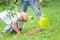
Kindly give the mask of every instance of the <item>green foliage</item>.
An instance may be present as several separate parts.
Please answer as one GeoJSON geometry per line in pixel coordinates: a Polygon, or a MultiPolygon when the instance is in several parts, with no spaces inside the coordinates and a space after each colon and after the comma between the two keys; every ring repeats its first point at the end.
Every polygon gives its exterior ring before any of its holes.
{"type": "Polygon", "coordinates": [[[0,5],[6,5],[10,4],[12,0],[0,0],[0,5]]]}
{"type": "MultiPolygon", "coordinates": [[[[15,7],[15,0],[0,0],[0,11],[6,10],[10,10],[15,9],[16,5],[15,7]]],[[[22,0],[18,0],[18,3],[21,1],[22,0]]],[[[20,4],[18,4],[18,5],[19,5],[20,4]]]]}
{"type": "Polygon", "coordinates": [[[0,5],[2,8],[2,10],[13,9],[14,7],[14,1],[10,0],[0,0],[0,5]]]}

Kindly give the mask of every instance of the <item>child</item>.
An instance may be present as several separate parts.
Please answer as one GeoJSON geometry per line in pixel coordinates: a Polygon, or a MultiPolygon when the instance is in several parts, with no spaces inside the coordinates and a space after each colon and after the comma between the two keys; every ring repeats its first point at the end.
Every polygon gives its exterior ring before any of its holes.
{"type": "MultiPolygon", "coordinates": [[[[18,14],[14,15],[10,12],[10,10],[6,11],[4,11],[0,13],[0,20],[3,20],[7,25],[7,26],[3,31],[2,33],[4,33],[10,30],[14,29],[17,34],[21,33],[20,32],[19,28],[18,27],[18,23],[20,20],[20,22],[19,26],[21,24],[22,26],[22,23],[27,21],[28,19],[28,15],[26,13],[22,12],[21,13],[21,14],[17,12],[16,13],[18,14]]],[[[21,27],[20,28],[21,30],[21,27]]]]}

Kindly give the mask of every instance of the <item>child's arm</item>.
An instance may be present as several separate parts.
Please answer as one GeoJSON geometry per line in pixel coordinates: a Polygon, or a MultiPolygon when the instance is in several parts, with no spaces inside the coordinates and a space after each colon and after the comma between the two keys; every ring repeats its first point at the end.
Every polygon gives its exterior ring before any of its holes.
{"type": "Polygon", "coordinates": [[[12,25],[13,28],[16,32],[18,35],[20,32],[20,31],[18,27],[18,23],[13,22],[12,25]]]}
{"type": "Polygon", "coordinates": [[[19,20],[17,16],[16,16],[13,18],[12,27],[16,32],[18,35],[20,32],[20,31],[18,27],[18,22],[19,20]]]}

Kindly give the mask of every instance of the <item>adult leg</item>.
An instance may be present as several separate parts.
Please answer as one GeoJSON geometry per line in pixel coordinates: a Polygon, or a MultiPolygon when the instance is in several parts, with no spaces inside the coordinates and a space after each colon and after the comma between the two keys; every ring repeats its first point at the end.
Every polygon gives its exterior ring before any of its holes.
{"type": "Polygon", "coordinates": [[[39,21],[41,14],[39,6],[38,1],[39,0],[33,0],[29,2],[30,5],[36,15],[39,21]]]}
{"type": "Polygon", "coordinates": [[[28,7],[28,1],[22,1],[20,5],[20,8],[21,12],[26,12],[26,11],[28,7]]]}

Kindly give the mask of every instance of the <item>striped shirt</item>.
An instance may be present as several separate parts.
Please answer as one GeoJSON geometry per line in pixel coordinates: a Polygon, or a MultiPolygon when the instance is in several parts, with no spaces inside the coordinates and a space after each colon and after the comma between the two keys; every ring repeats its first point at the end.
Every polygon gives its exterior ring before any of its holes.
{"type": "Polygon", "coordinates": [[[13,22],[17,22],[19,19],[20,13],[19,15],[18,11],[16,15],[13,15],[10,11],[9,9],[8,11],[4,11],[0,13],[0,19],[2,20],[7,24],[11,24],[13,22]]]}

